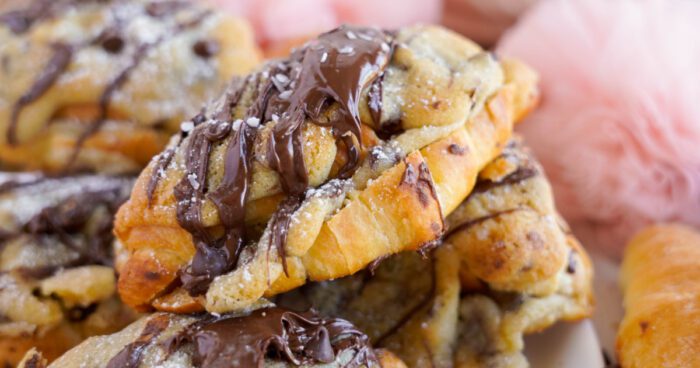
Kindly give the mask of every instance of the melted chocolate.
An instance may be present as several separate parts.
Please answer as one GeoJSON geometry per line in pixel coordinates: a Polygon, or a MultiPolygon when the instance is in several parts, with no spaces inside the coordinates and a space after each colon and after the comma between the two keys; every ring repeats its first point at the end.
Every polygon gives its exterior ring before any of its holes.
{"type": "Polygon", "coordinates": [[[514,185],[539,175],[539,171],[535,167],[525,166],[521,166],[505,177],[497,181],[487,180],[479,180],[472,191],[472,195],[488,191],[500,186],[510,185],[514,185]]]}
{"type": "Polygon", "coordinates": [[[308,183],[301,144],[303,122],[308,118],[317,124],[331,125],[336,138],[344,142],[349,160],[339,172],[339,177],[348,177],[359,163],[359,148],[355,142],[361,143],[361,125],[358,106],[363,89],[379,76],[390,60],[392,55],[391,39],[386,33],[372,29],[356,29],[349,27],[341,27],[320,36],[305,47],[295,52],[291,57],[289,66],[294,72],[290,84],[289,94],[286,98],[280,93],[272,101],[271,111],[281,112],[280,120],[273,128],[274,139],[270,140],[270,164],[281,176],[282,184],[288,194],[299,194],[305,190],[308,183]],[[332,117],[322,116],[323,108],[334,102],[341,106],[332,117]]]}
{"type": "Polygon", "coordinates": [[[255,310],[249,315],[241,317],[226,316],[220,317],[208,317],[190,326],[170,341],[169,348],[171,352],[186,344],[190,343],[195,346],[192,361],[194,366],[208,368],[263,367],[265,358],[284,360],[294,365],[331,363],[335,361],[341,353],[351,350],[355,353],[351,361],[344,367],[353,367],[378,365],[378,361],[369,343],[369,338],[347,321],[341,319],[323,318],[312,312],[298,313],[276,307],[255,310]]]}
{"type": "Polygon", "coordinates": [[[52,54],[42,72],[34,82],[28,91],[23,94],[14,105],[12,111],[9,124],[7,131],[7,141],[11,144],[17,144],[16,132],[19,115],[24,107],[35,101],[45,93],[55,82],[58,78],[67,68],[72,58],[73,50],[71,46],[61,43],[56,43],[51,46],[52,50],[52,54]]]}
{"type": "MultiPolygon", "coordinates": [[[[245,231],[245,207],[251,175],[252,146],[260,123],[274,121],[267,157],[270,167],[280,175],[282,189],[289,196],[280,205],[271,222],[270,248],[276,247],[286,270],[284,247],[291,216],[301,203],[308,185],[308,178],[303,155],[302,135],[304,123],[307,119],[316,124],[331,127],[336,138],[346,149],[348,162],[340,171],[339,177],[349,176],[358,164],[361,141],[361,125],[358,106],[363,89],[372,83],[387,65],[392,55],[391,38],[387,33],[378,30],[341,27],[325,34],[293,53],[288,60],[268,65],[264,70],[250,76],[232,88],[221,110],[213,113],[215,124],[238,125],[238,129],[228,129],[217,134],[206,134],[211,122],[192,131],[186,151],[186,173],[175,189],[178,223],[192,234],[196,252],[191,264],[180,273],[180,280],[192,296],[203,293],[214,278],[235,268],[244,246],[250,242],[245,231]],[[211,145],[228,137],[230,138],[225,151],[224,176],[219,187],[209,192],[206,179],[211,145]],[[214,239],[201,222],[201,202],[205,195],[216,205],[225,234],[220,238],[214,239]],[[232,114],[245,90],[252,91],[252,100],[242,120],[231,122],[232,114]],[[328,116],[324,115],[323,111],[334,103],[340,107],[328,116]]],[[[154,169],[149,186],[149,199],[158,180],[154,169]]]]}
{"type": "Polygon", "coordinates": [[[146,347],[155,341],[158,337],[170,324],[170,318],[164,314],[160,314],[151,318],[147,323],[137,340],[127,345],[120,351],[107,363],[106,368],[135,368],[139,367],[141,362],[143,353],[146,347]]]}

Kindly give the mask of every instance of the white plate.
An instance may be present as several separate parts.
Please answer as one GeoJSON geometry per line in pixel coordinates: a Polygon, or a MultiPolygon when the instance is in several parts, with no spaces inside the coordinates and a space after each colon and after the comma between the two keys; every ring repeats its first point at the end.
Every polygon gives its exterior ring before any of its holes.
{"type": "Polygon", "coordinates": [[[541,333],[525,336],[525,353],[532,368],[600,368],[604,367],[601,347],[596,336],[595,330],[591,321],[586,320],[576,323],[560,323],[541,333]]]}

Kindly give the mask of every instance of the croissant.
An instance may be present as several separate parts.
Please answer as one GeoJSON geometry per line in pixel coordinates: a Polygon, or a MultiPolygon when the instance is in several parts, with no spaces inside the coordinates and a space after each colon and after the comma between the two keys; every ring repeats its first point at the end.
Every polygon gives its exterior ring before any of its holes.
{"type": "Polygon", "coordinates": [[[624,295],[625,316],[619,326],[616,345],[620,364],[623,368],[630,367],[640,368],[647,367],[695,367],[700,365],[700,295],[698,263],[700,256],[700,234],[696,229],[678,224],[660,224],[643,229],[630,240],[624,254],[620,275],[620,280],[624,295]]]}
{"type": "Polygon", "coordinates": [[[259,56],[250,27],[245,22],[185,1],[152,1],[134,0],[122,1],[28,0],[0,13],[0,42],[3,57],[0,77],[0,161],[5,169],[42,170],[53,173],[68,172],[137,173],[167,144],[169,136],[178,131],[180,122],[198,112],[204,102],[217,95],[231,76],[248,72],[258,62],[259,56]]]}
{"type": "MultiPolygon", "coordinates": [[[[54,368],[83,367],[104,367],[108,368],[150,366],[164,366],[176,368],[254,367],[353,368],[406,368],[404,364],[389,351],[373,349],[366,335],[346,320],[322,317],[312,312],[296,312],[266,304],[246,313],[230,314],[217,316],[207,315],[188,316],[165,313],[155,313],[134,323],[122,331],[111,335],[90,338],[48,366],[54,368]]],[[[41,352],[35,350],[28,353],[19,368],[47,367],[41,352]]]]}
{"type": "Polygon", "coordinates": [[[117,209],[127,198],[133,183],[133,179],[105,177],[93,175],[58,178],[49,178],[37,173],[0,173],[0,316],[0,365],[15,366],[27,350],[34,346],[39,347],[50,361],[89,336],[114,332],[134,320],[137,316],[119,301],[116,295],[116,279],[112,266],[112,226],[113,216],[117,209]]]}
{"type": "MultiPolygon", "coordinates": [[[[355,275],[332,281],[305,284],[302,288],[276,296],[276,304],[292,308],[316,308],[321,314],[337,316],[347,319],[365,331],[375,345],[392,351],[410,367],[525,367],[529,365],[523,354],[523,335],[543,330],[560,320],[576,320],[590,315],[592,306],[591,278],[592,268],[585,252],[569,234],[563,243],[571,257],[570,264],[558,272],[556,289],[546,295],[526,289],[509,291],[498,290],[483,280],[478,287],[462,281],[471,264],[463,259],[474,254],[463,251],[464,244],[449,236],[425,257],[415,252],[405,252],[375,263],[370,268],[355,275]]],[[[472,195],[459,207],[477,206],[482,200],[478,196],[504,197],[503,202],[529,203],[534,206],[552,203],[552,196],[539,166],[517,140],[510,142],[503,153],[484,168],[477,183],[478,195],[472,195]],[[527,167],[538,170],[517,183],[512,176],[510,182],[498,182],[491,172],[512,173],[527,167]],[[522,186],[544,188],[540,191],[523,190],[522,186]],[[504,170],[504,160],[510,163],[504,170]]],[[[530,255],[534,263],[550,259],[545,250],[530,255]]],[[[488,231],[491,227],[485,222],[471,224],[473,231],[488,231]]],[[[493,206],[483,210],[497,217],[501,209],[493,206]]],[[[516,233],[502,235],[516,237],[521,228],[515,227],[511,230],[516,233]]],[[[525,273],[520,276],[527,281],[531,277],[525,273]]]]}
{"type": "Polygon", "coordinates": [[[478,182],[470,196],[447,218],[448,228],[444,241],[454,245],[462,261],[460,276],[465,287],[477,289],[485,284],[492,289],[507,292],[522,292],[535,295],[548,295],[558,289],[562,272],[575,273],[578,265],[587,269],[580,275],[591,274],[586,254],[581,253],[581,248],[556,210],[550,186],[541,168],[518,138],[510,142],[501,155],[480,172],[478,182]]]}
{"type": "Polygon", "coordinates": [[[417,26],[390,32],[369,28],[342,27],[319,36],[283,60],[270,62],[248,77],[235,80],[225,95],[184,126],[169,148],[151,162],[138,179],[129,201],[120,210],[114,227],[126,261],[119,264],[119,292],[124,301],[135,308],[187,312],[204,309],[219,313],[245,308],[264,296],[268,297],[302,285],[308,280],[325,280],[352,274],[375,260],[403,250],[428,249],[444,232],[444,218],[469,194],[479,170],[498,154],[511,134],[514,120],[524,115],[537,101],[536,77],[530,69],[515,61],[499,62],[471,42],[437,26],[417,26]]]}

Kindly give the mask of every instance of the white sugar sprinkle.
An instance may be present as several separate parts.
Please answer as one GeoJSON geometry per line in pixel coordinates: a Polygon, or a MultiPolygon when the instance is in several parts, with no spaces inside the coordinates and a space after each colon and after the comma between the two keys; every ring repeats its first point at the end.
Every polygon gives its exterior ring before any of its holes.
{"type": "Polygon", "coordinates": [[[260,121],[259,118],[253,117],[251,117],[246,120],[246,124],[251,127],[255,128],[259,126],[260,121]]]}
{"type": "Polygon", "coordinates": [[[353,52],[354,51],[353,47],[349,46],[345,46],[339,50],[339,53],[344,54],[348,54],[353,52]]]}
{"type": "Polygon", "coordinates": [[[357,36],[351,31],[347,31],[346,34],[347,38],[348,38],[352,40],[358,39],[357,38],[357,36]]]}
{"type": "Polygon", "coordinates": [[[286,75],[279,73],[280,74],[276,74],[274,78],[279,82],[285,84],[289,81],[289,79],[286,75]]]}
{"type": "Polygon", "coordinates": [[[191,174],[188,174],[187,178],[194,190],[198,190],[200,186],[199,182],[197,180],[197,175],[193,173],[189,173],[191,174]]]}
{"type": "Polygon", "coordinates": [[[273,113],[271,116],[272,120],[275,122],[279,121],[279,117],[278,115],[273,113]]]}
{"type": "Polygon", "coordinates": [[[287,90],[285,91],[284,91],[279,94],[279,98],[283,99],[287,99],[291,96],[292,92],[291,90],[287,90]]]}
{"type": "Polygon", "coordinates": [[[190,121],[186,121],[188,122],[183,122],[180,127],[182,132],[188,132],[194,129],[194,123],[190,121]]]}
{"type": "Polygon", "coordinates": [[[324,52],[321,57],[320,62],[322,63],[326,61],[328,56],[328,53],[326,52],[324,52]]]}
{"type": "Polygon", "coordinates": [[[386,43],[382,43],[381,46],[382,51],[387,52],[387,54],[390,50],[390,48],[388,44],[386,43]]]}
{"type": "Polygon", "coordinates": [[[240,127],[243,121],[240,119],[238,119],[233,122],[233,130],[238,130],[240,127]]]}

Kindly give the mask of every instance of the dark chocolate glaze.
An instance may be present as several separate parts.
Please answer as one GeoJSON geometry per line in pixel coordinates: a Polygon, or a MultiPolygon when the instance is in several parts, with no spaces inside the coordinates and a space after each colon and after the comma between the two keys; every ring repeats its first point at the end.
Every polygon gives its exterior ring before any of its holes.
{"type": "Polygon", "coordinates": [[[317,124],[332,126],[334,135],[345,145],[348,161],[340,170],[339,177],[348,177],[359,163],[359,144],[361,144],[361,122],[359,116],[359,103],[363,89],[379,76],[392,57],[391,37],[384,32],[373,29],[357,29],[349,27],[341,27],[320,36],[305,47],[292,53],[286,69],[291,69],[289,96],[285,98],[280,94],[271,99],[269,110],[280,114],[280,120],[273,128],[274,138],[270,140],[269,159],[272,168],[280,173],[282,185],[287,193],[299,195],[307,188],[308,180],[303,159],[302,144],[302,130],[304,121],[308,118],[317,124]],[[340,108],[331,116],[323,116],[323,110],[331,103],[337,103],[340,108]],[[349,34],[360,33],[365,37],[353,39],[349,34]]]}
{"type": "Polygon", "coordinates": [[[106,368],[136,368],[140,366],[144,350],[160,336],[160,334],[170,325],[170,319],[168,315],[164,314],[160,314],[151,318],[147,323],[137,340],[128,344],[120,351],[107,363],[106,368]]]}
{"type": "Polygon", "coordinates": [[[185,344],[194,344],[194,349],[192,361],[194,366],[205,368],[264,367],[265,358],[282,360],[294,365],[331,363],[335,361],[341,353],[351,350],[355,355],[345,367],[374,366],[379,364],[366,335],[353,326],[350,322],[340,319],[321,317],[312,312],[299,313],[276,307],[269,307],[253,311],[250,315],[240,317],[228,316],[216,317],[208,316],[188,327],[169,342],[169,349],[172,353],[185,344]]]}
{"type": "Polygon", "coordinates": [[[67,68],[71,60],[73,52],[73,47],[69,45],[61,43],[56,43],[51,46],[52,54],[42,72],[33,83],[28,91],[23,94],[16,102],[13,107],[7,131],[7,140],[9,144],[17,144],[16,132],[19,115],[24,107],[35,101],[47,91],[67,68]]]}
{"type": "MultiPolygon", "coordinates": [[[[221,109],[212,113],[208,122],[190,132],[189,142],[185,150],[186,173],[175,189],[178,223],[192,234],[196,252],[191,264],[180,273],[180,280],[191,295],[203,294],[215,277],[235,269],[241,252],[254,239],[248,239],[245,229],[245,206],[251,178],[252,148],[260,124],[273,122],[267,160],[270,167],[279,174],[282,188],[287,197],[279,206],[271,221],[269,249],[276,247],[286,270],[284,247],[291,216],[302,202],[308,185],[308,174],[304,163],[302,137],[304,123],[308,120],[315,124],[331,127],[338,144],[345,148],[348,160],[337,176],[344,177],[351,175],[358,165],[361,140],[361,125],[358,106],[363,89],[373,83],[390,61],[393,50],[389,34],[379,30],[344,26],[324,34],[293,53],[288,59],[269,64],[263,69],[232,86],[221,109]],[[224,176],[218,187],[210,191],[206,180],[211,146],[229,138],[224,156],[224,176]],[[215,204],[225,234],[217,239],[211,236],[201,221],[201,201],[206,196],[215,204]],[[250,96],[243,119],[233,122],[232,116],[242,96],[247,91],[250,96]],[[215,134],[206,133],[213,126],[236,125],[237,129],[227,128],[215,134]],[[333,103],[339,107],[330,113],[323,114],[333,103]]],[[[149,197],[153,194],[158,181],[153,170],[150,184],[149,197]]]]}

